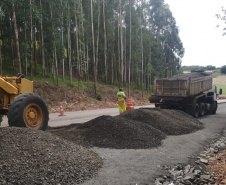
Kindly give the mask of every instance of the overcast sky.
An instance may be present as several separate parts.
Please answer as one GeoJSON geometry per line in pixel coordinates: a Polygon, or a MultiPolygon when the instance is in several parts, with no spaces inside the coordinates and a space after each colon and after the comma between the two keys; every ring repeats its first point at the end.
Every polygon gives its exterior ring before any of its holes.
{"type": "Polygon", "coordinates": [[[202,66],[211,65],[219,67],[226,65],[226,35],[222,38],[223,28],[223,21],[218,20],[215,15],[221,13],[221,8],[223,5],[226,10],[226,0],[165,0],[165,3],[169,4],[171,10],[175,18],[180,31],[179,35],[183,43],[185,50],[185,54],[182,60],[182,65],[198,65],[202,66]],[[217,24],[221,24],[220,28],[216,28],[217,24]]]}

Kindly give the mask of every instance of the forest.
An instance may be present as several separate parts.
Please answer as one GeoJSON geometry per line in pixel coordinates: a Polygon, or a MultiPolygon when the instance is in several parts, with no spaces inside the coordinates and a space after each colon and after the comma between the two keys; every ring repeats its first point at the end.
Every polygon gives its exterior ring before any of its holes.
{"type": "Polygon", "coordinates": [[[149,91],[156,77],[166,77],[177,73],[181,66],[182,58],[185,51],[179,35],[179,30],[176,24],[176,21],[171,12],[168,5],[163,0],[55,0],[0,0],[0,75],[5,74],[4,70],[8,69],[15,74],[22,73],[30,77],[40,76],[42,79],[51,78],[57,85],[60,81],[64,82],[67,78],[72,85],[74,79],[81,81],[92,81],[94,85],[94,90],[96,95],[96,88],[98,83],[113,84],[122,87],[128,86],[130,91],[130,87],[136,88],[149,91]]]}

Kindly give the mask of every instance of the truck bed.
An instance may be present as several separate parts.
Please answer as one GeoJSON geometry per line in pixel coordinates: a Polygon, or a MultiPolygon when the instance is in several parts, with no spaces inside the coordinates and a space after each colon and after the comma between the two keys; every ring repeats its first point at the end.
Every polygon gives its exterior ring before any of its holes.
{"type": "Polygon", "coordinates": [[[157,79],[155,81],[155,96],[168,96],[168,97],[172,96],[176,96],[185,97],[199,94],[212,88],[212,75],[213,74],[201,72],[203,73],[191,72],[193,73],[187,73],[179,75],[174,76],[169,78],[157,79]]]}

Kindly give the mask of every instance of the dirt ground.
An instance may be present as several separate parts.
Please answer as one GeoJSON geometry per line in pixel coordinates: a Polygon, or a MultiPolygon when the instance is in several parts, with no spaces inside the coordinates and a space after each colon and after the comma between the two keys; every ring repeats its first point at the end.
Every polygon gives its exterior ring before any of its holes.
{"type": "Polygon", "coordinates": [[[226,84],[226,75],[220,75],[215,78],[213,78],[213,83],[216,84],[220,83],[221,84],[226,84]]]}
{"type": "Polygon", "coordinates": [[[220,153],[220,154],[215,156],[213,162],[209,164],[210,171],[218,176],[220,178],[215,182],[218,183],[226,184],[226,147],[225,150],[220,153]]]}

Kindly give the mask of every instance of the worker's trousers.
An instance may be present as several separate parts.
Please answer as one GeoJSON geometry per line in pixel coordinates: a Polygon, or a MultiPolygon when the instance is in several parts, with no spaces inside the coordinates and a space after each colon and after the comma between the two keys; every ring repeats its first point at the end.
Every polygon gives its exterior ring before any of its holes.
{"type": "Polygon", "coordinates": [[[118,103],[119,110],[120,114],[126,110],[125,102],[123,103],[118,103]]]}

